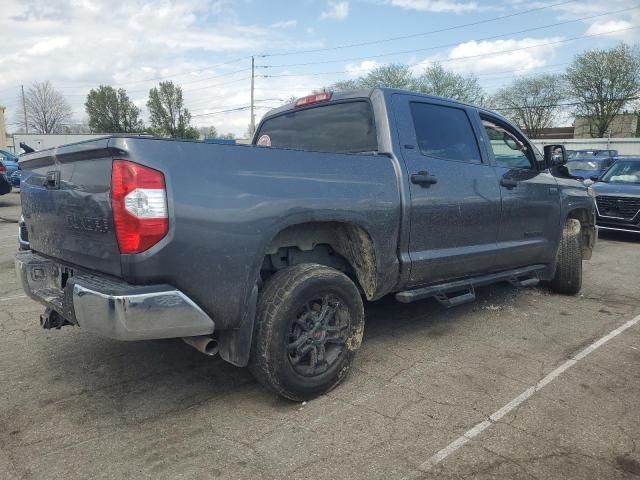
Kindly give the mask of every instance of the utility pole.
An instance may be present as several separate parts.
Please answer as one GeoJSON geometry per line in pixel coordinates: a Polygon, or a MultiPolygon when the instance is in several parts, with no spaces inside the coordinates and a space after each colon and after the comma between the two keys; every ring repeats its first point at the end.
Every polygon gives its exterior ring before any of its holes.
{"type": "Polygon", "coordinates": [[[21,85],[22,102],[23,106],[24,121],[25,129],[25,133],[29,134],[28,127],[26,105],[23,85],[21,85]]]}
{"type": "Polygon", "coordinates": [[[251,118],[250,121],[250,133],[252,137],[255,132],[255,126],[254,103],[254,86],[255,70],[255,66],[254,55],[251,58],[251,87],[250,98],[251,96],[250,113],[251,118]]]}

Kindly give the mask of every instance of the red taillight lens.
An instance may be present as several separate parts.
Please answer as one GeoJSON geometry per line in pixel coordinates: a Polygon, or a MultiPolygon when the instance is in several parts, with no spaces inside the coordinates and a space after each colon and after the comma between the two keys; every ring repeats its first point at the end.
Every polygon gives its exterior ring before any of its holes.
{"type": "Polygon", "coordinates": [[[112,168],[111,199],[117,240],[121,254],[133,254],[140,253],[150,248],[166,236],[169,226],[164,175],[160,171],[132,162],[124,160],[114,160],[112,168]]]}
{"type": "Polygon", "coordinates": [[[7,171],[6,167],[1,163],[0,164],[0,173],[6,173],[7,171]]]}

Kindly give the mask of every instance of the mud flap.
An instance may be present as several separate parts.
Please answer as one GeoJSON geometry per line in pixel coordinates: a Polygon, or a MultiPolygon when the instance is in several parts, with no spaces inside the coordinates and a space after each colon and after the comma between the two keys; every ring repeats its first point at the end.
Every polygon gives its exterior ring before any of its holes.
{"type": "Polygon", "coordinates": [[[258,286],[254,285],[249,298],[248,304],[239,326],[233,329],[219,331],[218,343],[220,356],[227,362],[239,367],[244,367],[248,365],[251,349],[251,345],[257,304],[258,292],[258,286]]]}

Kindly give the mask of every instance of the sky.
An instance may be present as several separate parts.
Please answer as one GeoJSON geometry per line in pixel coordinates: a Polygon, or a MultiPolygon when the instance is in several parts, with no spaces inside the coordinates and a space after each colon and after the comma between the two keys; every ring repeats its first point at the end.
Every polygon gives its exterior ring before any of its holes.
{"type": "Polygon", "coordinates": [[[458,73],[475,74],[489,95],[518,76],[563,72],[577,53],[596,48],[610,48],[621,42],[640,44],[640,0],[533,1],[529,0],[187,0],[0,0],[0,105],[5,105],[9,132],[18,127],[20,85],[29,86],[32,82],[49,80],[72,106],[74,123],[86,119],[84,104],[88,90],[102,84],[125,89],[146,118],[146,100],[150,88],[168,79],[181,86],[194,126],[215,126],[219,132],[244,136],[249,122],[251,56],[255,58],[256,119],[293,96],[303,96],[335,82],[366,74],[371,68],[388,63],[408,64],[417,73],[435,61],[458,73]]]}

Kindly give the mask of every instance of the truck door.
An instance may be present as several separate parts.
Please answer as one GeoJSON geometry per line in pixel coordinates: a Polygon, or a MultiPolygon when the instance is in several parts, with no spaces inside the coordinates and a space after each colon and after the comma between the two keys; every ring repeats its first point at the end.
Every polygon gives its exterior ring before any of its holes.
{"type": "Polygon", "coordinates": [[[559,239],[561,210],[560,205],[559,190],[556,180],[547,169],[542,166],[541,157],[523,135],[501,119],[483,114],[480,116],[485,136],[485,143],[493,159],[500,185],[501,197],[501,218],[498,236],[498,250],[496,260],[496,267],[503,269],[536,264],[548,264],[554,260],[559,239]]]}
{"type": "Polygon", "coordinates": [[[409,254],[411,265],[408,283],[412,285],[427,284],[487,272],[493,268],[500,212],[500,192],[494,168],[482,156],[477,139],[482,133],[477,125],[470,121],[468,109],[458,104],[415,96],[395,94],[392,101],[398,125],[398,139],[405,166],[410,197],[410,217],[409,254]]]}

